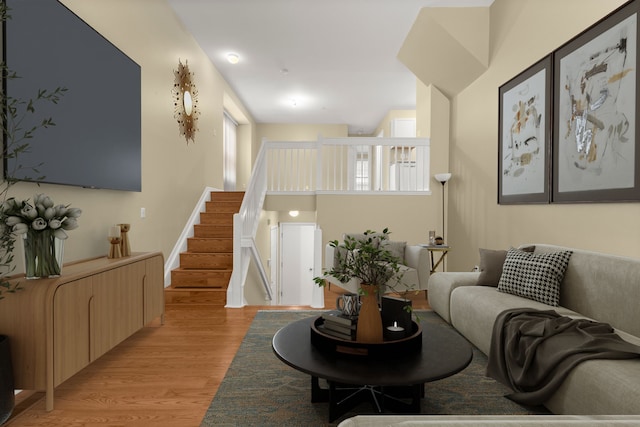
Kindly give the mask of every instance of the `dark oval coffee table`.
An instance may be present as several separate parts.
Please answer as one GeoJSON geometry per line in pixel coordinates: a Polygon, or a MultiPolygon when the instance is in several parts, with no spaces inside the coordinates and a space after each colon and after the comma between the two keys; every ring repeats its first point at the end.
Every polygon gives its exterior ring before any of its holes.
{"type": "Polygon", "coordinates": [[[310,317],[289,324],[278,331],[274,336],[272,342],[273,351],[280,360],[292,367],[311,376],[312,402],[329,402],[330,406],[329,421],[332,421],[356,405],[366,400],[373,402],[378,412],[386,410],[397,412],[416,413],[420,412],[420,401],[424,394],[424,383],[434,381],[454,375],[468,366],[472,359],[472,346],[452,328],[422,321],[422,351],[410,354],[399,354],[397,358],[389,360],[374,360],[361,356],[343,355],[319,350],[311,344],[311,324],[318,317],[310,317]],[[330,388],[320,388],[319,379],[326,379],[330,388]]]}

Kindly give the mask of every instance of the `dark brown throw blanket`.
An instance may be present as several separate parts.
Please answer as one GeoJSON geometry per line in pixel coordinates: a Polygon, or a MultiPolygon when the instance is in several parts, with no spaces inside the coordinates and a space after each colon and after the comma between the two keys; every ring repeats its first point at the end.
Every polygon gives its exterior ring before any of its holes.
{"type": "Polygon", "coordinates": [[[595,359],[627,359],[640,357],[640,347],[623,340],[615,333],[610,325],[583,319],[574,319],[560,315],[553,310],[543,311],[524,308],[507,310],[498,315],[493,330],[487,369],[487,375],[512,388],[514,393],[506,396],[516,402],[526,405],[542,405],[562,383],[573,367],[586,360],[595,359]]]}

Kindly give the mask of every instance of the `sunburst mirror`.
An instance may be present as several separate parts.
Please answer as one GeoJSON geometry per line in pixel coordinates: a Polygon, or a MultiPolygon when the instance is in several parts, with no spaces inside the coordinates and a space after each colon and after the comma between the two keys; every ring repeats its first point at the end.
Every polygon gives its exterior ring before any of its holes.
{"type": "Polygon", "coordinates": [[[186,59],[184,64],[179,60],[178,70],[174,70],[175,79],[174,86],[172,91],[174,100],[174,118],[177,120],[180,134],[185,137],[187,144],[191,141],[195,142],[194,138],[197,131],[197,122],[199,114],[198,105],[198,93],[195,84],[192,80],[193,74],[189,69],[186,59]]]}

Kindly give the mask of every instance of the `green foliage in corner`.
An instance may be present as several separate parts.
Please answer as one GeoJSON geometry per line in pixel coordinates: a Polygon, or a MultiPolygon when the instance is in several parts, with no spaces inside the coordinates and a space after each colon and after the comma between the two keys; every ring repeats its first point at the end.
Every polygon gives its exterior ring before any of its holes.
{"type": "MultiPolygon", "coordinates": [[[[0,89],[0,121],[2,125],[3,141],[1,156],[2,166],[6,167],[8,159],[18,159],[20,155],[30,152],[30,141],[36,132],[56,125],[51,117],[39,118],[37,107],[43,103],[50,103],[57,104],[68,90],[62,86],[52,90],[40,89],[29,99],[17,99],[6,95],[3,89],[0,89]],[[33,125],[25,125],[25,123],[37,123],[33,125]]],[[[7,278],[15,269],[13,262],[16,237],[11,227],[5,223],[3,208],[0,208],[0,271],[0,299],[4,298],[4,293],[12,293],[19,289],[19,282],[9,282],[7,278]]],[[[22,171],[29,170],[39,173],[38,168],[42,165],[24,165],[18,162],[14,162],[15,166],[10,170],[4,170],[2,181],[0,185],[0,206],[4,206],[10,188],[19,180],[15,177],[20,176],[22,171]]],[[[3,79],[16,79],[20,78],[16,73],[8,68],[3,61],[0,65],[0,70],[3,79]]],[[[3,26],[6,20],[11,18],[9,13],[10,11],[5,2],[0,2],[0,18],[3,26]]],[[[45,177],[38,177],[39,181],[45,177]]]]}

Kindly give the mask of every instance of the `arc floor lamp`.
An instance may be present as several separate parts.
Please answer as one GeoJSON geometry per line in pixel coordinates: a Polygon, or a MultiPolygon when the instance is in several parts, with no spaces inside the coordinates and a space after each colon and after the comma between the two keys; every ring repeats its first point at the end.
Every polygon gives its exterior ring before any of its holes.
{"type": "Polygon", "coordinates": [[[440,173],[434,175],[435,179],[442,184],[442,237],[444,242],[445,219],[445,185],[447,181],[451,178],[452,174],[450,173],[440,173]]]}

